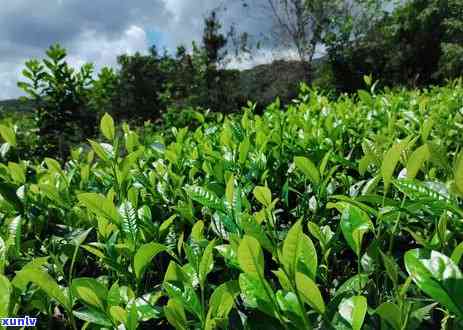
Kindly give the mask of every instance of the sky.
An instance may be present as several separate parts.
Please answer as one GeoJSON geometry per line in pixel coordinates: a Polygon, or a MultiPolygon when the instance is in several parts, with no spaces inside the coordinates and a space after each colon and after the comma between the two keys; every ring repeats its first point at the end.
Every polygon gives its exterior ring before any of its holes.
{"type": "MultiPolygon", "coordinates": [[[[154,44],[161,49],[174,50],[178,44],[189,46],[193,40],[200,40],[203,26],[203,20],[211,10],[219,8],[220,17],[226,30],[232,23],[241,31],[246,31],[256,37],[258,32],[270,28],[266,20],[248,15],[250,7],[244,7],[241,0],[39,0],[0,0],[0,99],[14,98],[23,95],[16,85],[26,60],[33,58],[43,59],[45,50],[52,44],[59,43],[67,49],[69,63],[77,67],[86,62],[93,62],[97,71],[104,65],[116,66],[117,56],[124,53],[145,52],[154,44]]],[[[270,55],[264,52],[254,58],[252,64],[269,61],[270,55]]],[[[248,64],[232,62],[236,67],[248,64]]]]}

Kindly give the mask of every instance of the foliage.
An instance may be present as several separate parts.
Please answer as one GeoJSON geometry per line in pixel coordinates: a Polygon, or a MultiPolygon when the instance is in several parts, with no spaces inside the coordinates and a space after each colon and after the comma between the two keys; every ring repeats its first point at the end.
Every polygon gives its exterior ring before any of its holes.
{"type": "MultiPolygon", "coordinates": [[[[370,77],[364,77],[371,91],[361,90],[353,97],[343,96],[333,102],[322,94],[303,85],[298,99],[284,110],[275,101],[262,115],[256,114],[252,103],[239,114],[204,118],[196,127],[162,127],[153,132],[148,124],[135,130],[124,124],[119,128],[107,113],[100,119],[101,140],[89,140],[90,147],[75,149],[64,166],[50,157],[38,162],[23,160],[0,163],[0,316],[35,315],[42,327],[101,329],[105,328],[248,329],[415,329],[430,328],[461,329],[463,323],[461,292],[463,165],[461,130],[463,97],[463,85],[457,81],[443,88],[376,93],[370,77]]],[[[6,129],[1,136],[13,149],[20,138],[6,129]]]]}
{"type": "Polygon", "coordinates": [[[27,82],[19,82],[18,86],[26,92],[35,103],[35,113],[39,138],[40,154],[51,155],[58,155],[61,159],[67,156],[72,142],[76,143],[85,137],[93,135],[96,119],[96,115],[85,108],[88,101],[92,79],[93,68],[91,64],[84,64],[79,71],[74,70],[65,60],[67,51],[57,44],[50,47],[47,51],[47,58],[41,61],[33,59],[26,62],[23,76],[27,78],[27,82]]]}
{"type": "Polygon", "coordinates": [[[362,87],[362,75],[371,74],[375,77],[381,77],[381,84],[388,86],[406,85],[411,86],[424,86],[443,82],[447,79],[453,79],[461,76],[463,67],[461,60],[462,51],[461,47],[463,28],[462,12],[463,4],[461,0],[411,0],[396,4],[394,11],[377,22],[373,26],[366,34],[355,39],[342,43],[331,44],[329,48],[329,58],[334,76],[333,83],[339,90],[348,91],[354,91],[362,87]]]}

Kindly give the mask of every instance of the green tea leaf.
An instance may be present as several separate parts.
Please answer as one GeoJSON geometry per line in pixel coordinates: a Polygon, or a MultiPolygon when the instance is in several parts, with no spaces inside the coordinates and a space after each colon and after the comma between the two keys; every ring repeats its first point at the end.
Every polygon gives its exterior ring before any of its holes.
{"type": "Polygon", "coordinates": [[[315,276],[317,269],[317,254],[314,246],[309,237],[302,232],[302,228],[301,221],[298,221],[289,231],[283,244],[282,257],[283,265],[292,276],[295,276],[297,271],[301,272],[315,280],[315,276]]]}
{"type": "Polygon", "coordinates": [[[146,269],[146,268],[154,257],[161,252],[168,250],[164,245],[157,243],[151,242],[153,243],[148,243],[141,246],[137,251],[134,257],[134,271],[137,279],[141,279],[146,269]]]}
{"type": "Polygon", "coordinates": [[[215,241],[214,241],[209,242],[209,243],[204,251],[199,264],[199,279],[202,286],[206,283],[206,279],[208,274],[213,270],[214,265],[214,261],[213,250],[214,252],[215,241]]]}
{"type": "Polygon", "coordinates": [[[309,159],[305,157],[294,157],[294,161],[297,167],[313,184],[318,185],[320,181],[320,174],[317,168],[313,162],[309,159]]]}
{"type": "Polygon", "coordinates": [[[113,141],[115,136],[115,130],[114,121],[112,117],[107,113],[105,113],[102,118],[100,124],[100,128],[102,133],[108,140],[113,141]]]}
{"type": "Polygon", "coordinates": [[[420,289],[447,308],[459,318],[463,319],[463,277],[461,272],[457,265],[448,257],[436,251],[429,251],[421,249],[414,249],[405,253],[404,259],[406,268],[413,280],[420,289]]]}
{"type": "Polygon", "coordinates": [[[253,193],[254,197],[263,205],[266,207],[270,206],[272,202],[272,197],[271,192],[269,188],[265,186],[258,186],[254,188],[253,193]]]}
{"type": "Polygon", "coordinates": [[[185,312],[182,303],[175,299],[170,299],[167,304],[164,308],[164,313],[166,317],[169,322],[175,329],[180,330],[188,330],[188,326],[185,312]]]}
{"type": "Polygon", "coordinates": [[[105,286],[96,280],[92,278],[76,278],[72,280],[71,289],[75,297],[77,297],[90,307],[94,307],[102,311],[106,310],[105,309],[105,305],[108,295],[108,291],[105,286]]]}
{"type": "Polygon", "coordinates": [[[394,330],[401,330],[402,327],[401,312],[398,306],[392,303],[388,302],[383,302],[375,311],[376,315],[377,314],[391,326],[392,326],[394,330]]]}
{"type": "Polygon", "coordinates": [[[415,150],[411,155],[407,163],[407,177],[412,179],[415,178],[419,170],[420,170],[424,163],[430,159],[430,153],[427,144],[425,144],[415,150]]]}
{"type": "Polygon", "coordinates": [[[264,258],[259,242],[255,238],[251,236],[245,235],[241,241],[239,246],[237,255],[240,266],[242,270],[246,273],[253,274],[261,277],[264,273],[264,258]]]}
{"type": "Polygon", "coordinates": [[[355,296],[348,299],[343,299],[339,307],[339,314],[351,325],[353,330],[360,330],[363,324],[367,309],[367,301],[365,297],[361,296],[355,296]]]}
{"type": "Polygon", "coordinates": [[[346,204],[341,217],[341,228],[343,235],[351,249],[360,257],[361,246],[363,237],[363,235],[374,227],[370,220],[368,216],[364,211],[357,207],[350,204],[346,204]]]}
{"type": "Polygon", "coordinates": [[[0,318],[8,317],[10,305],[10,299],[12,291],[12,287],[8,279],[4,275],[0,275],[0,318]]]}
{"type": "Polygon", "coordinates": [[[315,310],[320,314],[324,314],[325,310],[325,304],[322,297],[319,289],[315,282],[306,275],[297,271],[295,278],[296,283],[296,287],[303,300],[308,304],[315,310]]]}
{"type": "Polygon", "coordinates": [[[9,144],[14,147],[16,147],[16,135],[13,129],[10,127],[4,125],[0,125],[0,134],[5,141],[9,144]]]}

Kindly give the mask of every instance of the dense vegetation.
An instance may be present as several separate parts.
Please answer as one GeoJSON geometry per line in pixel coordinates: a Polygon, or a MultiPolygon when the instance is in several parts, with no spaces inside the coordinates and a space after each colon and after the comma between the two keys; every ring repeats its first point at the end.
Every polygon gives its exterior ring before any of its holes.
{"type": "Polygon", "coordinates": [[[37,316],[39,328],[97,328],[258,329],[460,329],[463,325],[463,277],[460,266],[463,253],[463,181],[462,130],[463,86],[460,80],[442,88],[377,92],[369,77],[365,78],[369,91],[361,90],[352,97],[342,96],[334,101],[303,85],[299,97],[285,109],[276,101],[260,116],[251,103],[240,113],[229,115],[192,113],[191,128],[171,127],[155,129],[149,124],[136,129],[126,124],[116,125],[107,113],[99,121],[101,140],[89,140],[87,145],[74,148],[65,164],[51,158],[35,161],[24,159],[15,150],[23,136],[12,124],[0,125],[5,162],[0,165],[0,317],[19,315],[37,316]]]}

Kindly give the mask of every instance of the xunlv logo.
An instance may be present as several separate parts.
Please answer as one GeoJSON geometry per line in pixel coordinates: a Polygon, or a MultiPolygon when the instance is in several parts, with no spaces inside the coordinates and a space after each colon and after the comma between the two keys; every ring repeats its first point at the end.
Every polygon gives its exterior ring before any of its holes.
{"type": "Polygon", "coordinates": [[[32,327],[36,325],[37,319],[38,318],[33,318],[26,316],[25,317],[17,318],[1,318],[1,326],[6,327],[15,327],[19,326],[32,327]]]}

